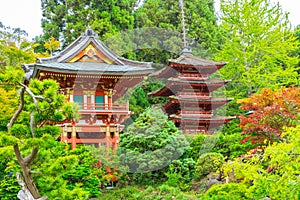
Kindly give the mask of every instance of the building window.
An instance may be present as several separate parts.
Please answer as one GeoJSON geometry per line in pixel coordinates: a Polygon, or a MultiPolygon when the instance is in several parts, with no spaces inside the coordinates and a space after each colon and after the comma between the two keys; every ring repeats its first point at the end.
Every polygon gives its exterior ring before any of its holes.
{"type": "Polygon", "coordinates": [[[95,106],[96,110],[103,110],[104,108],[104,96],[95,96],[95,103],[96,105],[95,106]]]}
{"type": "Polygon", "coordinates": [[[74,95],[74,101],[76,104],[77,102],[80,107],[81,108],[82,108],[83,98],[81,95],[74,95]]]}

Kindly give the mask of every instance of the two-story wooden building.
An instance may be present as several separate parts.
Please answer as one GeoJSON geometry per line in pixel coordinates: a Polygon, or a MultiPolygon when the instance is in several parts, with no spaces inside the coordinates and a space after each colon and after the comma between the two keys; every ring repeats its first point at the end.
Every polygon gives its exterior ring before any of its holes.
{"type": "Polygon", "coordinates": [[[37,63],[25,66],[31,69],[30,74],[31,78],[37,78],[41,80],[50,78],[60,82],[60,91],[66,95],[68,101],[79,103],[81,118],[79,121],[68,122],[61,125],[62,130],[61,141],[71,144],[71,148],[75,148],[77,144],[93,144],[98,147],[105,146],[109,149],[116,149],[119,141],[119,133],[124,127],[123,122],[133,114],[129,109],[128,102],[123,104],[116,104],[116,100],[120,98],[128,88],[133,87],[152,71],[151,63],[145,62],[139,62],[122,58],[118,56],[104,45],[98,38],[97,34],[91,29],[87,29],[84,33],[71,44],[58,54],[49,58],[43,58],[37,59],[37,63]]]}

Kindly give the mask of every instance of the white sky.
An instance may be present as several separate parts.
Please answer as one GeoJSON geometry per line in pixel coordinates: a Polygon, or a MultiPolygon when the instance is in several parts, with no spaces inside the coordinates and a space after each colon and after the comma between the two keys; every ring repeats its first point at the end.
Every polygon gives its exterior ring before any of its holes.
{"type": "MultiPolygon", "coordinates": [[[[41,23],[41,19],[42,15],[40,6],[41,2],[40,0],[0,0],[0,21],[6,26],[14,27],[14,28],[18,27],[24,30],[29,34],[29,38],[32,38],[42,33],[41,23]]],[[[300,0],[270,0],[274,2],[279,1],[283,8],[283,10],[289,12],[290,14],[289,18],[293,26],[300,25],[300,0]]],[[[220,0],[216,0],[217,2],[220,0]]]]}

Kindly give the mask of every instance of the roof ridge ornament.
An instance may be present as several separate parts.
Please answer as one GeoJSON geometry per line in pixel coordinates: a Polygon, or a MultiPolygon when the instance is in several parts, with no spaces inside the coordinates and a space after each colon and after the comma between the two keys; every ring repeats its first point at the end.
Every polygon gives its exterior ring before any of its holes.
{"type": "Polygon", "coordinates": [[[82,36],[87,37],[93,37],[98,38],[98,34],[91,28],[90,27],[89,25],[88,27],[82,34],[82,36]]]}

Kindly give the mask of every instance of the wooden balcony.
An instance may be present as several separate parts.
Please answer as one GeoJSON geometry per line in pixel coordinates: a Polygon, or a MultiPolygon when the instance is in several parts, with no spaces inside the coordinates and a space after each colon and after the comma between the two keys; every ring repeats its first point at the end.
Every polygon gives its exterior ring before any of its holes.
{"type": "Polygon", "coordinates": [[[179,78],[183,80],[206,80],[208,79],[208,75],[206,75],[198,73],[181,73],[178,75],[178,79],[179,78]]]}
{"type": "Polygon", "coordinates": [[[96,103],[92,104],[82,103],[78,103],[78,104],[80,107],[79,112],[82,114],[97,113],[95,114],[102,113],[125,113],[129,114],[129,103],[123,104],[112,104],[96,103]]]}
{"type": "Polygon", "coordinates": [[[189,98],[204,99],[209,99],[211,98],[211,94],[209,92],[205,92],[191,91],[179,91],[177,95],[182,98],[189,98]]]}

